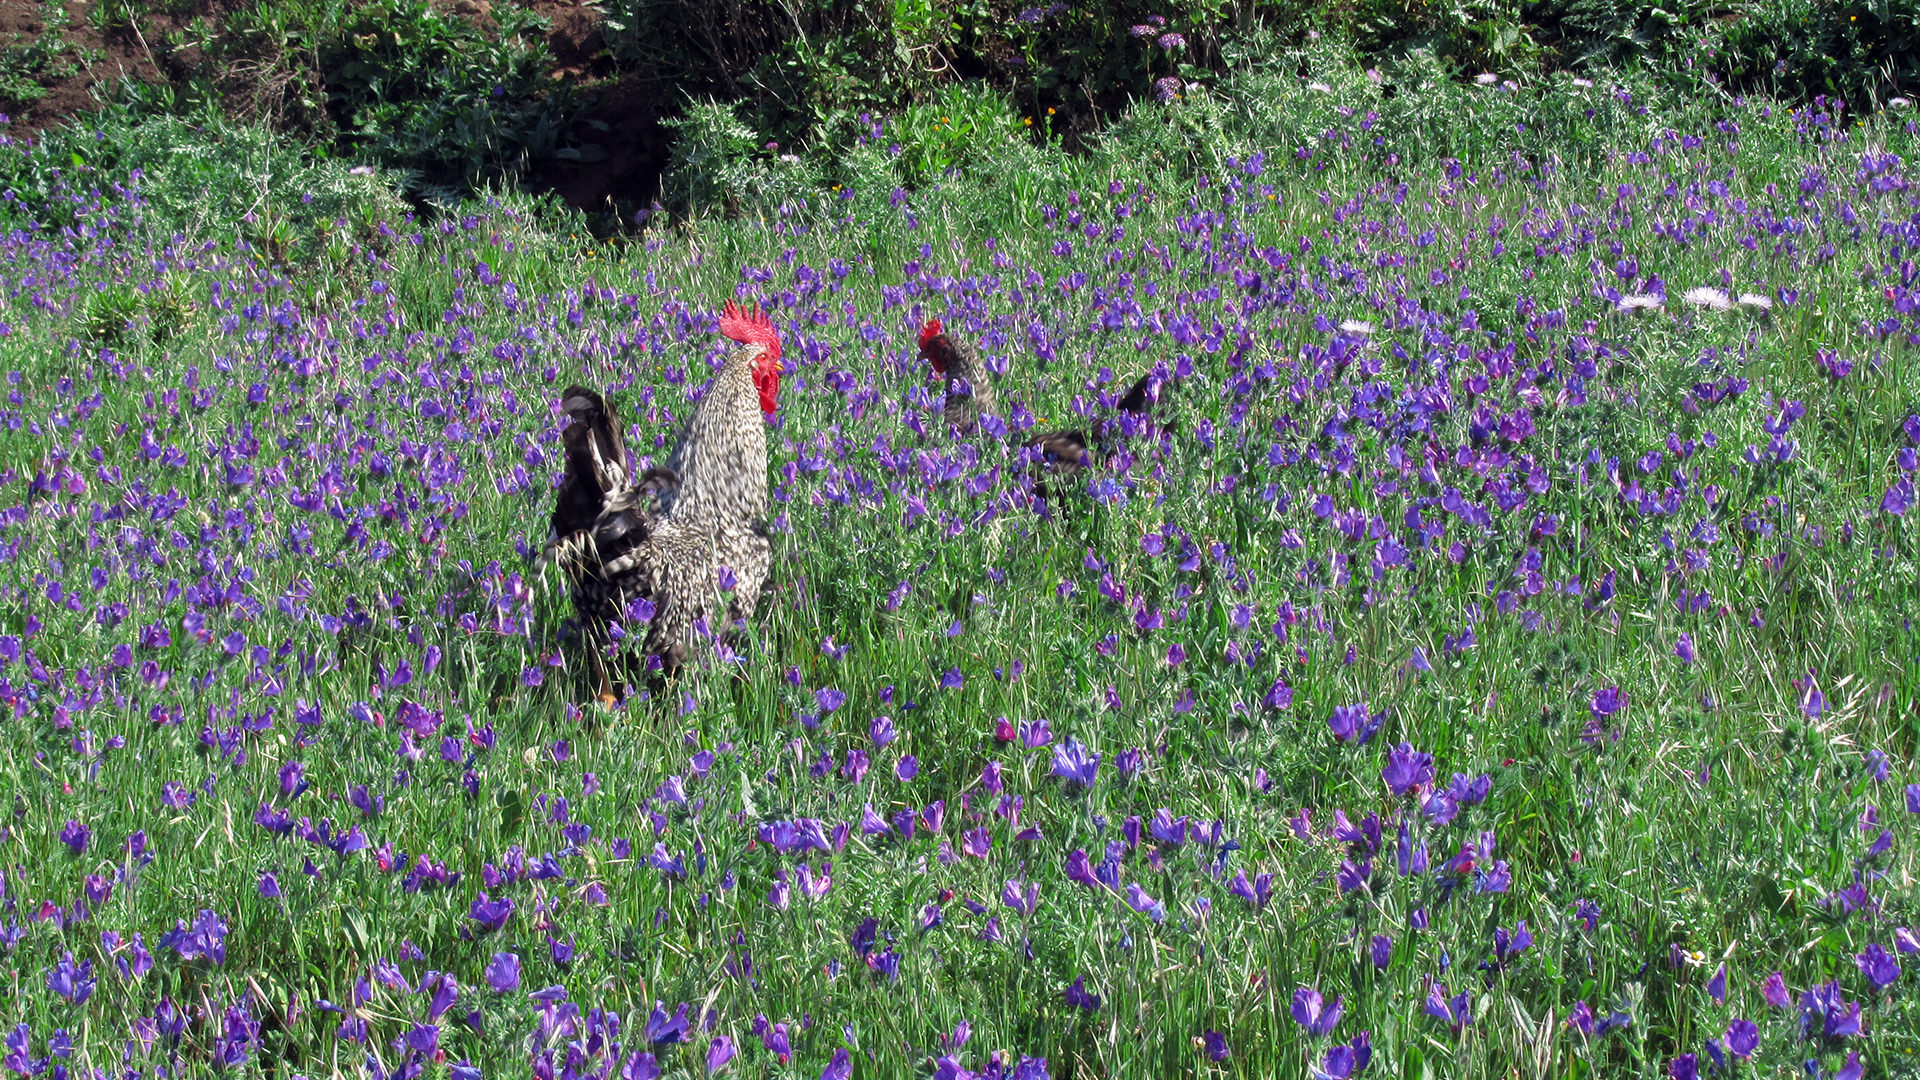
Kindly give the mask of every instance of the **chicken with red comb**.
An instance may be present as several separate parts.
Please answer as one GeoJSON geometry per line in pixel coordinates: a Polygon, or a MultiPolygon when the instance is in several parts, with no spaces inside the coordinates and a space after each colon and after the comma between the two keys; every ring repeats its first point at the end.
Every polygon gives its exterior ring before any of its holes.
{"type": "Polygon", "coordinates": [[[601,649],[613,644],[612,626],[622,624],[621,636],[644,636],[644,651],[661,657],[663,667],[679,667],[707,639],[720,639],[728,626],[752,614],[771,567],[771,547],[764,521],[768,505],[766,418],[777,409],[781,348],[778,332],[764,313],[727,303],[718,321],[722,334],[735,343],[683,429],[664,466],[638,471],[627,461],[617,419],[598,393],[575,386],[563,394],[569,467],[557,498],[548,555],[572,580],[576,611],[590,640],[601,649]]]}

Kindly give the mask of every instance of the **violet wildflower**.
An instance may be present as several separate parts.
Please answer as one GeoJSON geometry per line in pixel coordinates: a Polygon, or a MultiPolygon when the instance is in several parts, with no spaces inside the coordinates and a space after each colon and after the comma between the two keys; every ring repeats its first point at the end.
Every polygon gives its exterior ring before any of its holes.
{"type": "Polygon", "coordinates": [[[1411,743],[1404,742],[1389,751],[1386,764],[1380,774],[1394,797],[1400,797],[1425,788],[1432,783],[1434,776],[1433,758],[1431,754],[1415,751],[1411,743]]]}
{"type": "Polygon", "coordinates": [[[1290,1008],[1290,1015],[1311,1035],[1317,1037],[1329,1034],[1337,1024],[1343,1012],[1344,997],[1338,998],[1329,1006],[1317,990],[1305,986],[1295,989],[1290,1008]]]}
{"type": "Polygon", "coordinates": [[[1898,980],[1901,974],[1901,969],[1894,955],[1877,942],[1868,944],[1864,952],[1855,956],[1856,965],[1876,989],[1884,989],[1898,980]]]}
{"type": "Polygon", "coordinates": [[[485,970],[484,977],[489,987],[497,994],[506,994],[517,990],[521,983],[521,962],[518,956],[511,952],[502,951],[494,954],[485,970]]]}
{"type": "Polygon", "coordinates": [[[1093,783],[1097,775],[1101,759],[1101,754],[1092,752],[1072,737],[1068,738],[1054,748],[1052,775],[1065,781],[1069,787],[1088,787],[1093,783]]]}
{"type": "Polygon", "coordinates": [[[1724,1041],[1728,1051],[1736,1058],[1744,1060],[1752,1056],[1758,1048],[1759,1034],[1757,1025],[1751,1020],[1736,1018],[1729,1025],[1724,1037],[1724,1041]]]}
{"type": "Polygon", "coordinates": [[[1621,710],[1625,704],[1625,697],[1617,686],[1608,686],[1594,692],[1590,704],[1590,711],[1595,720],[1603,722],[1621,710]]]}
{"type": "Polygon", "coordinates": [[[69,818],[59,832],[59,840],[68,847],[74,856],[81,856],[86,849],[92,836],[92,830],[84,824],[69,818]]]}
{"type": "Polygon", "coordinates": [[[1445,983],[1431,982],[1423,1011],[1429,1016],[1447,1023],[1456,1035],[1472,1022],[1470,993],[1464,992],[1453,996],[1445,983]]]}
{"type": "Polygon", "coordinates": [[[1208,1030],[1203,1032],[1201,1039],[1206,1057],[1211,1061],[1217,1063],[1228,1060],[1230,1052],[1223,1034],[1217,1031],[1208,1030]]]}
{"type": "Polygon", "coordinates": [[[91,960],[81,960],[76,965],[72,952],[64,951],[62,958],[47,976],[47,988],[74,1005],[84,1004],[92,995],[97,982],[91,960]]]}
{"type": "Polygon", "coordinates": [[[1773,1008],[1785,1008],[1790,1004],[1791,998],[1781,972],[1776,971],[1768,976],[1763,982],[1761,990],[1763,998],[1773,1008]]]}

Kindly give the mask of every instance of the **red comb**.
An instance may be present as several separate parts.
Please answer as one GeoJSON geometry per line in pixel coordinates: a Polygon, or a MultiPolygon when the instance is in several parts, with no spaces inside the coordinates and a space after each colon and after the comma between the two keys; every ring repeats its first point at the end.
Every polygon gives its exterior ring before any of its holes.
{"type": "Polygon", "coordinates": [[[940,320],[936,318],[927,320],[921,329],[919,336],[920,345],[924,347],[933,338],[944,333],[944,327],[940,320]]]}
{"type": "Polygon", "coordinates": [[[764,345],[773,359],[780,357],[780,339],[768,316],[755,306],[749,310],[742,310],[732,299],[724,305],[720,320],[720,330],[725,337],[738,343],[764,345]]]}

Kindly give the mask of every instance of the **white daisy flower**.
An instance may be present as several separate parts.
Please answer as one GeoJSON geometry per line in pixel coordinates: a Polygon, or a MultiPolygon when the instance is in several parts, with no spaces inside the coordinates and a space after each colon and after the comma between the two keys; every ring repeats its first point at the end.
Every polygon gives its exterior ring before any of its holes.
{"type": "Polygon", "coordinates": [[[1338,323],[1338,330],[1345,333],[1363,336],[1370,335],[1375,328],[1371,322],[1349,319],[1338,323]]]}
{"type": "Polygon", "coordinates": [[[1331,86],[1323,82],[1315,81],[1306,85],[1308,90],[1323,93],[1329,93],[1333,90],[1331,86]]]}
{"type": "Polygon", "coordinates": [[[1682,293],[1682,299],[1688,304],[1716,311],[1726,311],[1731,309],[1734,303],[1725,290],[1709,287],[1697,287],[1682,293]]]}
{"type": "Polygon", "coordinates": [[[1652,294],[1627,294],[1622,296],[1617,305],[1617,310],[1627,312],[1643,310],[1657,309],[1663,306],[1663,301],[1660,296],[1652,294]]]}
{"type": "Polygon", "coordinates": [[[1484,86],[1490,86],[1498,84],[1500,80],[1499,75],[1488,72],[1479,75],[1475,77],[1475,82],[1484,86]]]}
{"type": "Polygon", "coordinates": [[[1737,302],[1740,306],[1766,312],[1770,311],[1773,306],[1773,299],[1763,294],[1751,293],[1742,293],[1737,297],[1737,302]]]}

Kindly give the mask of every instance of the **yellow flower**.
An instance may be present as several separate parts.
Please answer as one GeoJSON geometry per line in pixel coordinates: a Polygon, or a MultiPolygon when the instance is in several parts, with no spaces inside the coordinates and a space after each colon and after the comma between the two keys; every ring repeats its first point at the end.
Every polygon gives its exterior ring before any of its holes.
{"type": "Polygon", "coordinates": [[[1054,107],[1049,107],[1047,110],[1048,115],[1054,115],[1056,111],[1054,107]]]}

